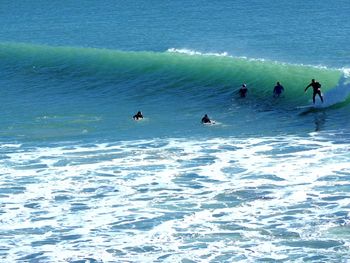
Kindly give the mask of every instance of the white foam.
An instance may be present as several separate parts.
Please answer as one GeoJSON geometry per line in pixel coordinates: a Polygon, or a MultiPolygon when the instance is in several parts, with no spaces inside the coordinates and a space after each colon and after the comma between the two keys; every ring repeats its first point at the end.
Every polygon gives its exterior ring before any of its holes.
{"type": "Polygon", "coordinates": [[[322,103],[321,101],[317,100],[315,104],[317,108],[318,107],[325,108],[345,101],[350,95],[350,85],[349,76],[345,69],[344,73],[338,82],[338,84],[334,87],[323,94],[324,96],[324,102],[322,103]]]}
{"type": "Polygon", "coordinates": [[[278,64],[281,65],[299,66],[303,67],[307,67],[324,70],[331,70],[344,72],[347,77],[349,76],[349,69],[347,68],[337,68],[324,65],[315,65],[300,63],[293,63],[282,61],[273,60],[266,58],[256,58],[244,56],[233,55],[228,52],[204,52],[191,49],[183,48],[170,48],[165,52],[184,54],[192,56],[196,55],[199,56],[205,56],[226,57],[239,59],[243,59],[249,61],[265,62],[278,64]]]}
{"type": "Polygon", "coordinates": [[[166,51],[172,53],[177,53],[191,55],[195,55],[212,56],[228,56],[228,53],[226,52],[218,53],[212,52],[202,53],[202,52],[189,49],[184,49],[186,48],[180,49],[174,48],[170,48],[166,51]]]}
{"type": "MultiPolygon", "coordinates": [[[[350,76],[350,68],[342,68],[343,73],[345,78],[349,78],[350,76]]],[[[349,81],[346,82],[349,83],[349,81]]]]}
{"type": "MultiPolygon", "coordinates": [[[[292,240],[288,233],[297,241],[328,239],[328,229],[337,225],[338,217],[333,213],[346,211],[349,201],[345,198],[331,198],[348,194],[338,186],[347,185],[350,166],[347,143],[328,141],[314,133],[313,137],[302,138],[290,136],[274,138],[255,138],[241,139],[231,138],[202,140],[174,139],[129,141],[106,144],[35,148],[17,148],[11,153],[5,153],[9,158],[0,160],[0,171],[3,175],[0,188],[7,188],[11,186],[24,187],[23,191],[9,192],[1,198],[2,208],[0,231],[7,233],[0,241],[1,247],[9,247],[4,260],[17,262],[20,256],[44,251],[51,261],[60,262],[71,261],[90,257],[97,260],[122,261],[133,259],[145,262],[155,262],[161,256],[165,256],[164,261],[180,261],[186,258],[198,262],[205,258],[213,260],[228,253],[232,256],[231,261],[237,261],[236,256],[244,254],[249,261],[265,257],[280,259],[288,258],[287,249],[283,242],[292,240]],[[57,243],[46,245],[45,241],[56,239],[57,243]],[[31,229],[39,234],[27,234],[26,229],[31,229]],[[40,241],[44,243],[37,246],[30,245],[40,241]],[[72,240],[63,238],[73,234],[72,240]],[[336,177],[336,180],[327,180],[328,177],[336,177]],[[16,247],[11,246],[12,242],[16,242],[16,247]]],[[[321,252],[317,249],[299,248],[297,253],[304,255],[321,252]]],[[[344,241],[342,237],[336,238],[333,234],[332,240],[344,241]]]]}

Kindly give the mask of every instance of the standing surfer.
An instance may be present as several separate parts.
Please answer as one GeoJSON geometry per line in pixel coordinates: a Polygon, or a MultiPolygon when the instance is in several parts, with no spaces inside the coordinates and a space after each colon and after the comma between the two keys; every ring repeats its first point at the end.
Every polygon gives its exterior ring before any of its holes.
{"type": "Polygon", "coordinates": [[[315,98],[317,94],[318,94],[323,104],[323,98],[321,92],[321,84],[318,82],[314,80],[316,79],[312,79],[310,84],[305,88],[304,92],[306,92],[309,87],[312,86],[313,90],[313,104],[315,104],[315,98]]]}

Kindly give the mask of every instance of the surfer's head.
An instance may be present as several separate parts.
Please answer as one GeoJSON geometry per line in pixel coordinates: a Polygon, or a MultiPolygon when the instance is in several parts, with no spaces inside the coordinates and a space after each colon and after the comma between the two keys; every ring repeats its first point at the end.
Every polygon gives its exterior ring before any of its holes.
{"type": "Polygon", "coordinates": [[[313,82],[315,82],[315,79],[310,80],[313,82]]]}

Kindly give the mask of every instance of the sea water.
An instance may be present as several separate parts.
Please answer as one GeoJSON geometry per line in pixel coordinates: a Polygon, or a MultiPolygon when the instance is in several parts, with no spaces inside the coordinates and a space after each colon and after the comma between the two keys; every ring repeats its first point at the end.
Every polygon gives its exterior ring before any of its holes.
{"type": "Polygon", "coordinates": [[[4,1],[0,3],[0,254],[1,262],[339,262],[349,262],[350,210],[349,96],[350,90],[349,70],[350,52],[349,20],[350,2],[341,0],[329,1],[189,1],[4,1]],[[321,107],[308,109],[299,107],[312,104],[312,91],[303,92],[313,77],[321,83],[325,102],[321,107]],[[286,89],[280,98],[273,98],[272,90],[278,80],[286,89]],[[247,84],[248,96],[242,99],[237,94],[242,82],[247,84]],[[199,122],[205,113],[215,121],[215,125],[203,125],[199,122]],[[143,111],[144,120],[134,121],[131,117],[138,111],[143,111]]]}

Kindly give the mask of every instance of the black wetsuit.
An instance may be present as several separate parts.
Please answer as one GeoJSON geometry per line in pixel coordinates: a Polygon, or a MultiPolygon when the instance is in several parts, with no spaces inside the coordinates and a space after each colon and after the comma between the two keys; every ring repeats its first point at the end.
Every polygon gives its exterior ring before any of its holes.
{"type": "Polygon", "coordinates": [[[278,84],[278,86],[277,84],[273,90],[273,93],[278,96],[281,95],[281,94],[284,89],[282,85],[278,84]]]}
{"type": "Polygon", "coordinates": [[[321,84],[318,82],[311,82],[306,88],[306,89],[310,87],[311,85],[313,89],[313,103],[315,103],[315,98],[317,94],[318,94],[322,102],[323,102],[323,98],[321,92],[321,84]]]}
{"type": "Polygon", "coordinates": [[[281,96],[280,95],[284,89],[282,85],[278,84],[274,87],[274,89],[273,93],[277,96],[281,96]]]}
{"type": "Polygon", "coordinates": [[[201,121],[203,123],[211,123],[211,122],[208,116],[204,116],[201,121]]]}
{"type": "Polygon", "coordinates": [[[138,112],[137,114],[133,116],[133,119],[138,120],[143,118],[143,116],[141,112],[138,112]]]}
{"type": "Polygon", "coordinates": [[[248,92],[247,88],[242,87],[239,91],[240,97],[244,98],[245,96],[246,98],[247,90],[248,92]]]}

